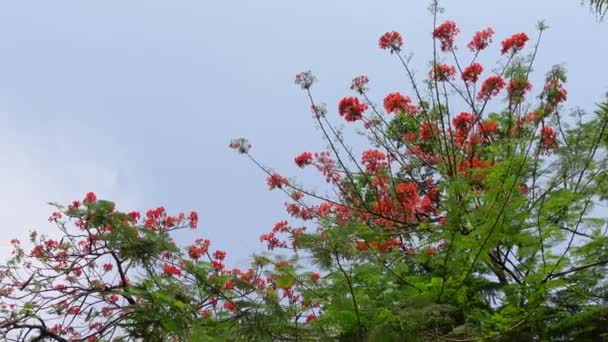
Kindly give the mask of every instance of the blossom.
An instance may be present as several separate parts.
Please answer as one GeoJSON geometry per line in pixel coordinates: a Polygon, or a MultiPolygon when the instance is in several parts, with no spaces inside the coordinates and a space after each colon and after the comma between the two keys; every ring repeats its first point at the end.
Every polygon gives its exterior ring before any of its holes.
{"type": "Polygon", "coordinates": [[[476,32],[471,42],[467,45],[470,50],[474,52],[478,52],[486,48],[492,41],[492,37],[495,32],[492,28],[488,27],[487,29],[476,32]]]}
{"type": "Polygon", "coordinates": [[[188,224],[191,229],[195,229],[197,227],[199,219],[198,213],[195,211],[191,211],[188,217],[189,222],[188,224]]]}
{"type": "Polygon", "coordinates": [[[223,306],[226,310],[233,312],[235,312],[237,308],[236,304],[232,301],[229,300],[225,302],[223,306]]]}
{"type": "Polygon", "coordinates": [[[418,185],[414,182],[405,182],[397,185],[395,191],[399,200],[408,208],[411,208],[418,200],[418,185]]]}
{"type": "Polygon", "coordinates": [[[364,75],[360,75],[360,76],[355,77],[352,81],[350,88],[352,90],[356,90],[359,94],[363,94],[368,89],[367,86],[369,82],[368,78],[364,75]]]}
{"type": "Polygon", "coordinates": [[[367,150],[363,152],[361,161],[365,168],[367,172],[374,172],[380,169],[385,169],[388,165],[386,158],[386,155],[382,152],[378,150],[367,150]]]}
{"type": "Polygon", "coordinates": [[[430,78],[437,81],[448,81],[446,80],[454,79],[454,77],[456,73],[456,67],[445,64],[437,64],[430,70],[429,75],[430,78]]]}
{"type": "Polygon", "coordinates": [[[113,269],[113,265],[110,263],[104,263],[102,267],[105,272],[111,271],[113,269]]]}
{"type": "Polygon", "coordinates": [[[502,77],[498,76],[490,76],[483,82],[480,90],[478,93],[477,98],[479,101],[483,101],[488,100],[492,97],[496,96],[505,86],[505,82],[502,77]]]}
{"type": "Polygon", "coordinates": [[[308,322],[312,321],[316,319],[316,317],[314,313],[311,313],[307,315],[306,318],[306,322],[308,322]]]}
{"type": "Polygon", "coordinates": [[[546,150],[552,149],[553,148],[557,146],[557,135],[556,133],[552,128],[548,126],[543,126],[540,133],[541,137],[541,146],[546,150]]]}
{"type": "Polygon", "coordinates": [[[560,81],[556,79],[551,79],[553,80],[548,81],[544,88],[545,95],[546,99],[546,103],[549,110],[554,109],[558,104],[567,100],[567,90],[565,89],[560,81]]]}
{"type": "Polygon", "coordinates": [[[298,167],[303,167],[312,163],[312,159],[313,157],[311,153],[309,152],[305,152],[294,158],[294,161],[298,167]]]}
{"type": "Polygon", "coordinates": [[[509,37],[502,41],[501,46],[502,44],[501,53],[505,54],[508,52],[515,53],[520,50],[524,48],[525,44],[529,39],[525,33],[518,33],[509,37]]]}
{"type": "Polygon", "coordinates": [[[395,31],[387,32],[379,38],[379,47],[382,49],[388,49],[392,53],[400,51],[403,44],[403,39],[401,35],[395,31]]]}
{"type": "Polygon", "coordinates": [[[365,103],[360,103],[358,98],[354,97],[345,97],[340,101],[339,106],[339,115],[344,117],[345,120],[351,122],[356,121],[362,119],[362,114],[368,107],[365,103]]]}
{"type": "Polygon", "coordinates": [[[320,278],[320,274],[315,272],[311,274],[310,279],[311,281],[316,283],[320,278]]]}
{"type": "Polygon", "coordinates": [[[441,44],[441,50],[445,52],[451,50],[455,49],[454,43],[455,37],[460,31],[455,22],[450,20],[443,23],[435,28],[433,32],[433,37],[439,40],[441,44]]]}
{"type": "Polygon", "coordinates": [[[481,134],[487,135],[495,133],[498,131],[499,127],[497,122],[493,120],[484,120],[479,123],[479,130],[483,133],[481,134]]]}
{"type": "Polygon", "coordinates": [[[403,112],[410,114],[415,114],[418,110],[417,106],[412,105],[410,97],[401,94],[397,92],[395,92],[387,95],[384,99],[384,107],[387,113],[391,113],[396,114],[403,112]]]}
{"type": "Polygon", "coordinates": [[[51,222],[57,222],[61,219],[62,215],[62,213],[60,212],[53,212],[49,218],[48,221],[51,222]]]}
{"type": "Polygon", "coordinates": [[[68,309],[67,313],[71,315],[76,315],[80,313],[80,307],[72,307],[68,309]]]}
{"type": "Polygon", "coordinates": [[[177,266],[165,263],[163,267],[163,273],[168,276],[181,276],[181,271],[177,266]]]}
{"type": "Polygon", "coordinates": [[[228,281],[225,281],[223,285],[225,289],[230,290],[232,290],[234,287],[234,283],[232,281],[226,280],[228,281]]]}
{"type": "Polygon", "coordinates": [[[477,82],[481,73],[483,72],[483,68],[481,64],[475,62],[465,68],[462,73],[462,78],[465,82],[465,83],[469,84],[477,82]]]}
{"type": "Polygon", "coordinates": [[[90,193],[87,193],[83,201],[84,204],[86,204],[94,202],[97,200],[96,195],[92,192],[88,192],[90,193]]]}
{"type": "Polygon", "coordinates": [[[140,213],[136,211],[131,211],[133,212],[128,213],[129,221],[131,221],[133,223],[137,223],[141,217],[140,213]]]}
{"type": "Polygon", "coordinates": [[[217,250],[213,253],[213,258],[219,260],[224,260],[227,254],[225,251],[217,250]]]}
{"type": "Polygon", "coordinates": [[[456,116],[452,119],[452,123],[457,130],[460,130],[465,131],[469,130],[476,120],[477,117],[475,115],[465,112],[461,112],[456,116]]]}
{"type": "Polygon", "coordinates": [[[316,80],[316,79],[312,73],[312,72],[308,70],[297,74],[295,77],[295,84],[299,85],[302,89],[308,90],[316,80]]]}
{"type": "Polygon", "coordinates": [[[272,190],[276,188],[281,188],[284,186],[289,184],[289,183],[288,179],[276,173],[272,173],[267,179],[267,183],[271,191],[272,190]]]}

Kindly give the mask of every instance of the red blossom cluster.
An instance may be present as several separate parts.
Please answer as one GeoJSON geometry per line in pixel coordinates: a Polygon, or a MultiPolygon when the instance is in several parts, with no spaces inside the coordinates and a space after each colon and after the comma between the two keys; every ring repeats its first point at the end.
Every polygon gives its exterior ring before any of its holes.
{"type": "Polygon", "coordinates": [[[487,29],[476,32],[471,42],[467,45],[470,50],[474,52],[479,52],[484,49],[492,42],[492,38],[495,32],[492,28],[487,28],[487,29]]]}
{"type": "Polygon", "coordinates": [[[474,83],[478,81],[479,77],[483,71],[483,69],[482,65],[476,62],[475,62],[465,68],[462,72],[462,79],[466,82],[464,83],[470,84],[474,83]]]}
{"type": "Polygon", "coordinates": [[[502,47],[500,53],[505,54],[509,52],[513,54],[523,49],[526,43],[529,39],[526,33],[517,33],[507,38],[501,42],[502,47]]]}
{"type": "Polygon", "coordinates": [[[503,78],[499,76],[490,76],[482,83],[481,88],[477,95],[477,99],[480,101],[487,101],[491,98],[497,96],[500,92],[505,86],[506,84],[503,78]]]}
{"type": "Polygon", "coordinates": [[[289,183],[288,179],[276,173],[274,173],[267,177],[267,183],[271,191],[272,190],[276,188],[283,188],[283,187],[288,185],[289,183]]]}
{"type": "Polygon", "coordinates": [[[400,51],[404,43],[401,35],[395,31],[391,31],[393,32],[388,32],[382,35],[379,39],[379,47],[382,49],[387,49],[392,53],[400,51]]]}
{"type": "Polygon", "coordinates": [[[411,115],[418,113],[418,108],[412,104],[410,97],[401,94],[397,92],[395,92],[387,95],[384,99],[384,107],[387,113],[394,113],[392,114],[405,113],[411,115]]]}
{"type": "Polygon", "coordinates": [[[312,153],[308,152],[305,152],[299,155],[300,156],[295,157],[294,162],[295,162],[297,166],[302,167],[309,165],[312,163],[313,157],[312,153]]]}
{"type": "Polygon", "coordinates": [[[339,115],[343,117],[346,121],[353,122],[362,119],[363,114],[368,107],[366,103],[361,103],[358,98],[354,97],[344,97],[339,103],[338,107],[339,115]]]}
{"type": "Polygon", "coordinates": [[[557,135],[556,133],[551,127],[547,126],[543,126],[541,129],[540,136],[541,142],[541,146],[548,154],[551,149],[557,147],[557,135]]]}
{"type": "Polygon", "coordinates": [[[369,81],[366,75],[361,75],[354,78],[351,83],[350,90],[354,90],[360,94],[362,94],[369,89],[367,87],[369,81]]]}
{"type": "Polygon", "coordinates": [[[544,89],[546,101],[546,108],[550,111],[556,108],[561,103],[567,100],[567,91],[559,80],[555,79],[551,79],[545,86],[544,89]]]}
{"type": "Polygon", "coordinates": [[[441,50],[445,52],[455,49],[454,42],[456,36],[460,31],[457,25],[454,21],[448,20],[436,27],[433,33],[433,38],[438,39],[441,44],[441,50]]]}

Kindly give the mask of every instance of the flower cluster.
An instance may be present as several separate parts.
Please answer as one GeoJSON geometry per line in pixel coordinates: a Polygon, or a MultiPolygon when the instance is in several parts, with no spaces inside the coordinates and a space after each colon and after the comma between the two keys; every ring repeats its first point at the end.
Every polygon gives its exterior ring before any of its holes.
{"type": "Polygon", "coordinates": [[[456,36],[460,31],[455,22],[450,20],[443,23],[435,28],[433,32],[433,37],[439,40],[441,44],[441,50],[445,52],[455,49],[454,42],[456,36]]]}
{"type": "Polygon", "coordinates": [[[379,39],[379,47],[386,50],[387,49],[392,53],[399,52],[404,44],[402,36],[396,31],[391,31],[393,32],[388,32],[382,35],[379,39]]]}
{"type": "Polygon", "coordinates": [[[513,54],[523,49],[526,43],[529,39],[526,33],[517,33],[507,38],[501,42],[502,47],[500,52],[503,54],[509,53],[509,52],[513,54]]]}
{"type": "Polygon", "coordinates": [[[495,32],[492,28],[487,28],[487,29],[476,32],[472,40],[467,45],[470,50],[474,52],[479,52],[484,49],[492,42],[492,38],[495,32]]]}
{"type": "Polygon", "coordinates": [[[355,91],[360,94],[362,94],[368,90],[368,85],[369,81],[366,75],[361,75],[354,78],[351,83],[350,89],[355,91]]]}
{"type": "Polygon", "coordinates": [[[475,62],[465,68],[462,72],[462,79],[466,82],[464,83],[470,84],[474,83],[478,81],[479,77],[483,71],[483,69],[482,65],[476,62],[475,62]]]}
{"type": "Polygon", "coordinates": [[[397,92],[395,92],[387,95],[384,99],[383,105],[387,113],[391,113],[395,114],[404,113],[411,115],[418,113],[418,108],[414,105],[412,103],[410,98],[401,94],[397,92]]]}
{"type": "Polygon", "coordinates": [[[368,108],[367,104],[360,102],[358,98],[354,97],[344,97],[339,103],[338,109],[339,115],[344,117],[345,120],[351,122],[361,120],[364,112],[368,108]]]}
{"type": "Polygon", "coordinates": [[[480,101],[486,101],[493,97],[497,96],[500,92],[505,86],[506,84],[503,78],[499,76],[490,76],[482,83],[481,88],[477,95],[477,99],[480,101]]]}

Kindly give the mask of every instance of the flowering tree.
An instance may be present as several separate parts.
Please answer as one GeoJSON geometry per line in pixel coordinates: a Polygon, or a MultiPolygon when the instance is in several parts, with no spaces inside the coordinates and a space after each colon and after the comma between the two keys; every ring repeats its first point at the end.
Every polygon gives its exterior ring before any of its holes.
{"type": "Polygon", "coordinates": [[[32,234],[33,248],[25,250],[16,239],[14,256],[0,272],[0,336],[7,340],[207,340],[213,338],[235,340],[440,340],[451,341],[488,340],[596,340],[605,337],[607,240],[605,226],[598,209],[608,196],[607,152],[608,101],[590,116],[577,109],[564,116],[566,74],[560,65],[548,70],[543,84],[533,88],[529,79],[546,26],[539,24],[535,43],[523,32],[500,40],[502,58],[494,69],[478,62],[485,50],[493,47],[494,31],[491,27],[476,32],[464,48],[458,49],[459,27],[451,20],[440,22],[441,9],[433,2],[433,57],[426,81],[418,81],[406,53],[407,44],[399,32],[387,32],[377,42],[395,60],[409,83],[408,96],[401,92],[388,93],[379,105],[369,97],[367,76],[354,77],[350,89],[354,92],[337,103],[337,119],[362,128],[366,147],[360,156],[355,154],[329,116],[326,106],[316,101],[312,91],[316,79],[309,71],[296,75],[296,81],[309,99],[313,117],[328,145],[328,151],[304,152],[293,159],[297,167],[318,169],[333,196],[320,195],[264,166],[251,153],[251,145],[244,139],[234,139],[229,146],[247,157],[268,175],[268,188],[286,193],[288,220],[282,220],[259,238],[273,254],[254,257],[248,270],[228,268],[224,251],[211,251],[209,241],[202,238],[181,249],[170,239],[174,231],[198,225],[197,213],[170,215],[161,207],[141,214],[119,212],[112,202],[97,199],[93,194],[54,213],[50,219],[63,232],[60,241],[32,234]]]}

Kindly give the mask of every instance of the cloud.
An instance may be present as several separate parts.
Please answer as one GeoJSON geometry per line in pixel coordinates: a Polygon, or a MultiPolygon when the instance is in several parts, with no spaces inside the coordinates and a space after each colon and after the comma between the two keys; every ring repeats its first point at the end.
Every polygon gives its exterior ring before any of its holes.
{"type": "Polygon", "coordinates": [[[28,240],[28,232],[34,229],[44,234],[56,235],[59,231],[46,220],[53,210],[47,203],[54,202],[66,204],[75,199],[80,199],[89,191],[97,192],[98,197],[116,200],[123,208],[136,208],[139,201],[136,194],[135,169],[115,139],[104,137],[93,129],[78,123],[54,123],[50,121],[33,123],[19,117],[15,114],[0,113],[0,206],[2,215],[0,221],[0,260],[6,259],[10,252],[10,239],[17,238],[23,241],[28,240]]]}

